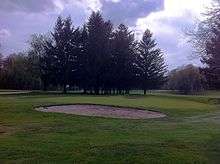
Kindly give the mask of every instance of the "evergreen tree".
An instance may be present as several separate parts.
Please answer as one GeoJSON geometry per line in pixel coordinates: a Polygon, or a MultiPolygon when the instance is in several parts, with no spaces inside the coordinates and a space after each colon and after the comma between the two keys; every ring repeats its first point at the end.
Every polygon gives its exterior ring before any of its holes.
{"type": "Polygon", "coordinates": [[[127,94],[129,90],[132,86],[133,76],[134,65],[135,53],[135,45],[134,34],[130,31],[127,29],[129,28],[122,24],[120,24],[114,34],[113,47],[113,63],[112,67],[113,71],[113,75],[112,80],[113,78],[115,88],[118,90],[119,94],[123,93],[121,92],[126,90],[127,94]]]}
{"type": "Polygon", "coordinates": [[[69,74],[70,78],[69,79],[69,84],[73,86],[79,85],[80,81],[80,68],[82,63],[81,62],[81,57],[83,54],[84,47],[82,41],[82,31],[78,28],[76,29],[75,29],[73,33],[73,37],[71,41],[71,46],[72,46],[71,50],[72,56],[72,61],[70,62],[71,66],[70,68],[71,70],[69,74]]]}
{"type": "Polygon", "coordinates": [[[56,56],[54,56],[54,47],[52,43],[52,41],[46,41],[46,44],[44,45],[45,51],[46,52],[42,54],[39,59],[40,74],[43,85],[43,90],[46,91],[51,84],[54,85],[58,84],[57,83],[57,81],[56,77],[58,78],[60,78],[56,76],[57,67],[56,62],[56,56]]]}
{"type": "Polygon", "coordinates": [[[76,70],[76,60],[78,51],[78,47],[79,29],[74,30],[70,16],[69,18],[63,19],[60,17],[58,17],[54,30],[52,34],[52,43],[48,43],[46,47],[46,52],[51,58],[50,63],[52,59],[52,68],[57,78],[58,82],[62,87],[63,85],[63,92],[66,93],[67,91],[67,85],[70,84],[73,79],[73,75],[76,70]]]}
{"type": "Polygon", "coordinates": [[[152,39],[152,33],[148,30],[146,30],[141,41],[140,40],[139,49],[139,57],[137,65],[138,65],[140,78],[141,86],[141,87],[144,91],[144,94],[146,94],[146,90],[151,89],[155,89],[159,86],[164,83],[165,79],[166,66],[164,61],[163,54],[160,52],[162,51],[155,46],[157,45],[155,41],[155,40],[152,39]]]}
{"type": "Polygon", "coordinates": [[[104,87],[103,84],[103,80],[105,75],[107,71],[106,65],[111,58],[111,55],[109,51],[110,49],[110,42],[109,40],[112,33],[112,25],[109,20],[108,22],[104,21],[104,20],[99,12],[93,12],[91,15],[87,24],[88,36],[88,59],[86,67],[87,67],[90,84],[89,83],[90,88],[94,88],[95,93],[99,95],[99,90],[104,87]]]}
{"type": "Polygon", "coordinates": [[[84,90],[84,93],[88,93],[87,92],[89,88],[89,80],[90,80],[88,76],[89,69],[86,67],[89,65],[88,62],[88,33],[86,25],[85,24],[81,30],[81,36],[79,41],[80,43],[80,47],[79,45],[80,50],[80,54],[78,60],[78,86],[84,90]]]}

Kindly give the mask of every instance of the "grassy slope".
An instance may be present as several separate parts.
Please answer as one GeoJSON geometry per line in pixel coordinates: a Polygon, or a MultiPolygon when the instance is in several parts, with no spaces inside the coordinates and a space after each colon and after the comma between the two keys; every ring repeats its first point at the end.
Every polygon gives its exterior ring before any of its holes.
{"type": "Polygon", "coordinates": [[[187,163],[220,163],[220,112],[219,107],[213,99],[202,97],[183,96],[161,95],[135,96],[124,97],[120,96],[96,96],[50,95],[27,95],[5,95],[0,96],[0,163],[26,163],[46,163],[50,162],[65,163],[70,163],[74,162],[79,163],[102,163],[187,163]],[[70,104],[73,103],[91,103],[138,107],[160,111],[168,114],[168,118],[152,120],[130,120],[97,118],[51,113],[42,113],[33,110],[34,106],[56,104],[70,104]]]}

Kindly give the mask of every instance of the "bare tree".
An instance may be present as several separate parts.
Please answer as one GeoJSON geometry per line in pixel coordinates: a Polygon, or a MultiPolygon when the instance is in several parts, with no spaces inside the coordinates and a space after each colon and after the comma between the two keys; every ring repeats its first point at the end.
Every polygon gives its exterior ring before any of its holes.
{"type": "Polygon", "coordinates": [[[217,89],[219,89],[220,87],[220,43],[220,1],[216,0],[215,2],[214,0],[213,6],[207,10],[207,12],[203,14],[205,19],[199,23],[198,27],[190,33],[191,41],[191,42],[200,58],[201,62],[205,65],[204,72],[209,83],[210,88],[217,89]]]}
{"type": "Polygon", "coordinates": [[[199,68],[195,67],[192,65],[186,65],[188,66],[181,67],[170,72],[169,76],[168,77],[168,89],[175,90],[185,94],[191,94],[203,90],[203,81],[205,80],[203,75],[200,72],[199,68]]]}

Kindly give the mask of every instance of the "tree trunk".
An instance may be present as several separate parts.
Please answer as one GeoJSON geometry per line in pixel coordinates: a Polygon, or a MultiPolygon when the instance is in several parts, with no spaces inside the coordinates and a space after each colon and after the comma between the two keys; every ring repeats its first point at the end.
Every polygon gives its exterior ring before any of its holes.
{"type": "Polygon", "coordinates": [[[116,90],[114,89],[112,91],[114,96],[116,94],[116,90]]]}
{"type": "Polygon", "coordinates": [[[84,95],[85,94],[87,94],[87,89],[85,87],[83,90],[84,95]]]}
{"type": "Polygon", "coordinates": [[[127,89],[125,93],[128,94],[129,94],[129,90],[127,89]]]}
{"type": "Polygon", "coordinates": [[[63,87],[63,93],[66,94],[67,93],[66,84],[64,84],[63,87]]]}
{"type": "Polygon", "coordinates": [[[99,88],[97,86],[95,89],[95,94],[98,95],[99,95],[99,88]]]}
{"type": "Polygon", "coordinates": [[[144,95],[146,95],[146,89],[144,89],[144,95]]]}
{"type": "Polygon", "coordinates": [[[45,81],[43,81],[43,91],[47,91],[47,82],[45,81]]]}
{"type": "Polygon", "coordinates": [[[121,95],[122,94],[122,90],[120,88],[119,90],[119,94],[121,95]]]}

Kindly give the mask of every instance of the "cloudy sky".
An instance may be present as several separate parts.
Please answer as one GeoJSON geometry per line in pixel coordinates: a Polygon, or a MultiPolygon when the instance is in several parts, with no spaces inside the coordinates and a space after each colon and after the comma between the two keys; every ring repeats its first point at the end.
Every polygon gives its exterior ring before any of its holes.
{"type": "Polygon", "coordinates": [[[100,10],[105,18],[112,20],[116,27],[120,23],[124,23],[130,27],[135,33],[137,38],[140,38],[144,30],[148,27],[154,34],[154,36],[158,43],[158,46],[163,50],[169,68],[174,68],[181,65],[189,63],[199,64],[200,61],[190,58],[192,51],[190,45],[186,43],[186,36],[183,35],[187,29],[195,27],[198,20],[203,18],[202,17],[201,13],[203,13],[207,7],[211,5],[211,0],[1,0],[0,9],[0,35],[1,51],[6,55],[14,52],[23,51],[28,47],[27,41],[32,33],[46,33],[52,29],[58,15],[66,16],[71,15],[75,26],[80,26],[86,21],[92,10],[100,10]]]}

